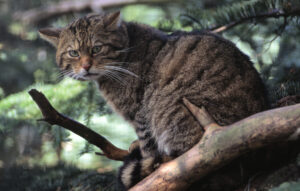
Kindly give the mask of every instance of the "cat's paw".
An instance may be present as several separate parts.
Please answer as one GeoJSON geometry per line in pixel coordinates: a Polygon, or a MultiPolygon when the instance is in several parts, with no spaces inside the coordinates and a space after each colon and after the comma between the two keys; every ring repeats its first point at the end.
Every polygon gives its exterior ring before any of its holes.
{"type": "Polygon", "coordinates": [[[132,142],[129,148],[129,153],[132,153],[135,149],[139,149],[140,146],[139,141],[140,140],[136,140],[132,142]]]}

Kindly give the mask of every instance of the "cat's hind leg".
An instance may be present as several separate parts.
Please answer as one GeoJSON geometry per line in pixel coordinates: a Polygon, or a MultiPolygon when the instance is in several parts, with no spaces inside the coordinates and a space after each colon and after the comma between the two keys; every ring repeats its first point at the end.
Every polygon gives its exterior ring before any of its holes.
{"type": "Polygon", "coordinates": [[[157,148],[158,152],[162,155],[170,156],[174,158],[180,155],[189,149],[193,146],[199,141],[203,134],[203,129],[190,112],[182,103],[177,103],[171,107],[167,107],[167,109],[163,108],[159,108],[159,112],[154,117],[152,121],[152,126],[153,130],[152,130],[156,138],[157,148]]]}

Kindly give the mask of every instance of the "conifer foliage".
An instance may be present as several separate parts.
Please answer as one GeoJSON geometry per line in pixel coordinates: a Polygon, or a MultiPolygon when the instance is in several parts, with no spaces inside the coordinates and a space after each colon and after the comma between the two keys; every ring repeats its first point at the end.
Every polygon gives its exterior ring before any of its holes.
{"type": "MultiPolygon", "coordinates": [[[[71,140],[70,133],[59,127],[51,127],[45,123],[35,121],[42,116],[40,112],[26,92],[31,88],[36,88],[45,94],[57,110],[81,122],[106,136],[114,142],[121,145],[133,141],[127,137],[135,138],[132,132],[127,132],[129,128],[124,128],[124,122],[114,116],[110,116],[111,112],[93,83],[77,82],[65,79],[59,82],[53,71],[55,54],[53,48],[40,40],[36,31],[43,26],[64,26],[76,17],[80,17],[93,11],[99,11],[98,8],[77,9],[62,13],[55,17],[45,18],[39,23],[29,22],[25,25],[22,19],[18,21],[16,13],[38,10],[46,10],[52,3],[55,7],[65,2],[74,7],[98,0],[85,1],[81,4],[76,4],[77,1],[62,0],[58,1],[26,0],[20,2],[16,0],[1,0],[0,5],[0,29],[0,63],[2,72],[0,78],[0,168],[13,163],[24,164],[38,162],[45,158],[44,155],[55,151],[59,159],[64,157],[63,149],[71,140]],[[113,133],[120,131],[119,137],[113,133]],[[30,88],[25,88],[31,84],[30,88]]],[[[208,30],[223,36],[233,42],[246,54],[250,57],[263,79],[268,88],[268,92],[272,105],[277,107],[281,105],[276,103],[280,99],[291,95],[294,100],[300,99],[300,0],[192,0],[180,1],[155,0],[153,4],[148,0],[146,5],[128,6],[124,3],[118,6],[123,14],[125,20],[134,15],[131,21],[155,20],[157,24],[153,24],[154,27],[161,28],[169,32],[177,30],[208,30]],[[167,17],[167,22],[158,22],[163,16],[167,17]],[[172,6],[164,3],[173,2],[172,6]]],[[[293,179],[295,183],[286,183],[273,190],[294,190],[299,189],[299,176],[293,179]]],[[[81,148],[76,157],[77,160],[86,153],[94,153],[95,149],[89,143],[77,147],[81,148]]],[[[98,163],[104,166],[109,164],[105,159],[97,156],[98,163]]],[[[115,11],[112,3],[105,11],[115,11]]],[[[296,169],[300,167],[300,157],[299,155],[296,169]]],[[[281,173],[290,172],[289,169],[281,173]]],[[[99,0],[100,4],[105,1],[99,0]]],[[[107,3],[115,0],[108,0],[107,3]]],[[[58,9],[50,9],[54,11],[58,9]]]]}
{"type": "Polygon", "coordinates": [[[196,7],[188,9],[186,14],[181,15],[187,19],[185,25],[191,25],[198,29],[214,30],[223,26],[227,26],[226,30],[230,27],[236,26],[236,25],[248,22],[257,23],[264,23],[265,19],[272,18],[278,18],[282,17],[290,21],[295,17],[300,16],[300,0],[263,0],[265,1],[257,0],[251,0],[249,1],[236,1],[231,4],[218,7],[214,9],[204,10],[199,10],[199,7],[196,7]],[[193,22],[187,22],[188,20],[193,22]]]}
{"type": "Polygon", "coordinates": [[[300,48],[299,44],[300,38],[300,0],[234,0],[219,1],[212,7],[206,8],[204,3],[199,6],[189,6],[185,13],[181,14],[180,19],[183,27],[191,27],[196,30],[208,30],[220,34],[238,44],[242,44],[248,46],[246,53],[249,55],[262,76],[269,89],[269,94],[271,102],[275,102],[279,99],[285,96],[299,94],[300,66],[299,58],[300,56],[299,52],[300,48]]]}

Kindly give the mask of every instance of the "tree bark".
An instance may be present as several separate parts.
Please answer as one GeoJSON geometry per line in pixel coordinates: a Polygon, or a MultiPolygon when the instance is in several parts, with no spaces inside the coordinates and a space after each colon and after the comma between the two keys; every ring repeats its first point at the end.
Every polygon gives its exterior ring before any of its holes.
{"type": "MultiPolygon", "coordinates": [[[[210,174],[216,170],[224,166],[233,160],[247,152],[271,145],[299,139],[300,131],[300,104],[269,110],[255,114],[231,125],[221,127],[211,118],[205,108],[199,108],[184,98],[183,101],[186,106],[197,119],[200,125],[204,127],[205,132],[198,144],[182,155],[175,159],[162,165],[155,171],[132,188],[129,191],[137,191],[141,190],[146,191],[161,191],[165,190],[172,191],[183,190],[189,187],[193,183],[210,174]]],[[[38,105],[44,116],[43,120],[51,124],[56,124],[72,131],[103,150],[105,156],[114,160],[123,160],[128,155],[128,151],[120,149],[116,147],[103,137],[79,123],[62,115],[55,110],[43,94],[34,89],[29,92],[38,105]]]]}
{"type": "Polygon", "coordinates": [[[103,151],[103,155],[110,159],[123,161],[126,156],[128,155],[128,151],[120,149],[115,146],[105,138],[99,134],[93,131],[82,124],[67,117],[63,115],[56,111],[44,95],[40,92],[35,89],[30,89],[29,93],[40,109],[42,113],[44,118],[41,120],[47,122],[52,125],[58,125],[67,129],[82,137],[90,143],[98,147],[103,151]]]}
{"type": "MultiPolygon", "coordinates": [[[[161,165],[157,170],[129,190],[131,191],[137,191],[141,190],[146,191],[162,191],[166,190],[171,191],[177,191],[186,189],[193,183],[228,163],[239,156],[249,151],[280,142],[284,142],[292,138],[298,139],[300,134],[300,104],[289,106],[277,109],[270,110],[253,115],[229,126],[225,126],[221,127],[212,121],[206,126],[206,130],[200,142],[184,154],[169,162],[161,165]]],[[[199,107],[197,113],[208,113],[202,108],[201,110],[199,107]]],[[[189,108],[193,105],[186,100],[187,106],[189,108]]],[[[192,113],[196,116],[196,112],[190,109],[192,113]]]]}

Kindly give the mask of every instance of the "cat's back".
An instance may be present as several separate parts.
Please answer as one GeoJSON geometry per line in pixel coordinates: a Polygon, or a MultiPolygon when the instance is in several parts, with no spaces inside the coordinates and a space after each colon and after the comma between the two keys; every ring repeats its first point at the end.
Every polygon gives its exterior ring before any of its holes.
{"type": "Polygon", "coordinates": [[[209,69],[213,68],[224,71],[227,73],[242,73],[250,69],[256,73],[248,57],[241,52],[233,43],[217,35],[207,32],[177,32],[169,36],[168,41],[157,57],[154,64],[158,67],[158,75],[157,77],[160,81],[160,86],[163,87],[177,77],[182,76],[186,77],[186,72],[191,72],[198,75],[193,77],[204,79],[208,79],[211,74],[216,74],[214,70],[209,69]],[[204,76],[199,76],[199,71],[203,72],[204,76]]]}
{"type": "Polygon", "coordinates": [[[155,70],[153,78],[152,90],[150,90],[152,96],[150,108],[153,106],[154,116],[162,116],[162,113],[167,113],[166,108],[169,109],[173,105],[177,105],[182,102],[182,98],[185,97],[198,106],[204,106],[219,123],[224,124],[228,124],[265,109],[267,105],[265,88],[257,72],[248,57],[241,52],[233,43],[214,34],[206,32],[193,32],[189,33],[183,32],[178,32],[169,36],[168,41],[156,58],[154,62],[154,66],[155,70]],[[159,114],[155,113],[156,110],[159,114]]]}

